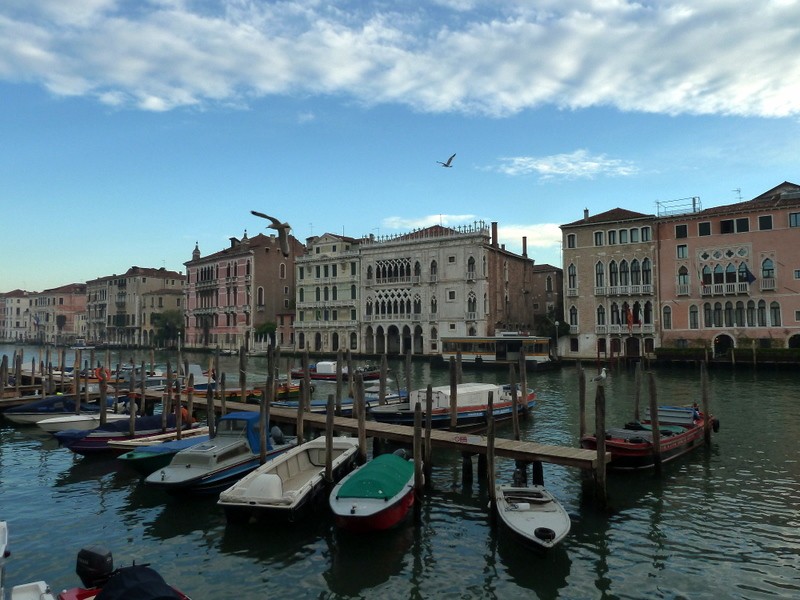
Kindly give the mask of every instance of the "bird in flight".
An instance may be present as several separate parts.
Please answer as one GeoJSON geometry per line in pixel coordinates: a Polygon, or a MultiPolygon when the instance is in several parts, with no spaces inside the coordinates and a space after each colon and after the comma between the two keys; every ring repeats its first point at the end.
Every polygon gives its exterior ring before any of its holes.
{"type": "Polygon", "coordinates": [[[287,222],[281,222],[277,219],[263,213],[251,210],[251,214],[268,220],[272,223],[267,227],[277,231],[280,247],[284,257],[289,257],[289,252],[288,233],[291,227],[287,222]]]}
{"type": "Polygon", "coordinates": [[[591,380],[594,382],[600,382],[604,381],[607,377],[607,369],[602,367],[601,371],[602,372],[591,380]]]}
{"type": "Polygon", "coordinates": [[[439,161],[435,161],[443,167],[449,168],[452,168],[452,164],[451,164],[456,154],[454,153],[448,158],[446,162],[439,161]]]}

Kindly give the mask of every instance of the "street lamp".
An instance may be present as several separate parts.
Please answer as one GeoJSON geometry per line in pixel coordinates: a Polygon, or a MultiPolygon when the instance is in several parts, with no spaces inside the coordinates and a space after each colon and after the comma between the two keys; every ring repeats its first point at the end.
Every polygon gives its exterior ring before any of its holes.
{"type": "Polygon", "coordinates": [[[557,360],[558,356],[558,335],[559,321],[555,321],[554,323],[555,327],[555,340],[554,355],[557,360]]]}

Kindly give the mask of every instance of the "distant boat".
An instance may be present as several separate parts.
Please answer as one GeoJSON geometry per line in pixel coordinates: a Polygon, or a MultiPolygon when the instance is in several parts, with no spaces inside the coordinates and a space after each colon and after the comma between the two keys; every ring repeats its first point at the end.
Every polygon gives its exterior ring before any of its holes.
{"type": "MultiPolygon", "coordinates": [[[[326,488],[325,476],[327,445],[323,436],[291,449],[260,466],[220,494],[218,504],[223,507],[228,521],[245,523],[251,520],[276,520],[284,522],[296,521],[306,515],[323,495],[326,488]]],[[[332,439],[332,478],[334,484],[353,469],[358,448],[358,438],[336,437],[332,439]]]]}
{"type": "MultiPolygon", "coordinates": [[[[177,452],[168,465],[153,472],[145,479],[144,484],[173,493],[218,493],[227,488],[260,465],[260,413],[241,411],[226,414],[219,419],[214,437],[206,441],[177,452]]],[[[296,446],[296,438],[285,438],[279,428],[274,427],[267,437],[267,458],[273,457],[296,446]]]]}
{"type": "MultiPolygon", "coordinates": [[[[143,416],[135,417],[134,425],[135,433],[131,436],[129,432],[130,424],[125,420],[117,420],[89,431],[79,430],[64,430],[54,434],[61,445],[78,454],[84,455],[104,453],[118,454],[124,452],[109,445],[110,441],[127,440],[149,436],[161,433],[167,433],[176,430],[176,420],[174,414],[168,414],[165,429],[162,424],[162,415],[143,416]]],[[[186,423],[183,427],[187,430],[198,425],[186,423]]]]}
{"type": "MultiPolygon", "coordinates": [[[[456,427],[462,429],[479,429],[487,426],[489,393],[493,394],[493,416],[496,421],[513,418],[512,390],[510,385],[502,385],[470,382],[457,385],[457,416],[456,427]]],[[[373,406],[370,411],[371,416],[377,421],[390,424],[413,425],[416,406],[420,404],[424,416],[427,402],[427,389],[421,389],[412,391],[409,401],[381,406],[373,406]]],[[[450,426],[451,404],[451,386],[438,386],[432,388],[432,399],[431,422],[433,428],[446,428],[450,426]]],[[[534,390],[528,389],[526,394],[518,394],[517,409],[520,413],[534,407],[536,396],[534,390]]]]}
{"type": "Polygon", "coordinates": [[[390,529],[396,526],[405,519],[414,503],[414,462],[396,454],[382,454],[354,470],[334,487],[329,498],[329,503],[334,515],[336,525],[346,530],[360,533],[390,529]]]}
{"type": "MultiPolygon", "coordinates": [[[[373,408],[381,405],[379,390],[376,388],[369,388],[364,391],[365,408],[368,413],[373,408]]],[[[404,389],[397,392],[387,391],[384,398],[384,405],[392,405],[407,401],[408,395],[404,389]]],[[[316,398],[318,399],[311,398],[309,404],[309,412],[323,414],[327,413],[328,399],[316,398]]],[[[341,416],[352,416],[354,405],[354,398],[349,396],[341,399],[341,416]]],[[[296,410],[300,401],[299,399],[280,399],[271,403],[272,406],[296,410]]]]}
{"type": "MultiPolygon", "coordinates": [[[[77,411],[77,405],[74,396],[57,394],[37,399],[25,404],[9,408],[2,413],[6,419],[17,424],[34,425],[43,420],[58,416],[74,415],[77,411]]],[[[80,412],[87,414],[99,413],[100,408],[97,403],[80,402],[80,412]]]]}
{"type": "Polygon", "coordinates": [[[560,543],[569,532],[571,527],[570,517],[561,504],[541,485],[521,486],[499,484],[495,486],[497,512],[501,522],[516,539],[526,545],[542,550],[547,550],[560,543]]]}
{"type": "MultiPolygon", "coordinates": [[[[309,378],[313,380],[317,380],[336,381],[337,361],[320,361],[315,364],[309,365],[309,378]]],[[[363,381],[380,379],[380,369],[372,366],[362,366],[354,369],[353,374],[361,374],[363,381]]],[[[291,370],[291,377],[294,379],[304,379],[304,370],[301,368],[291,370]]],[[[343,364],[342,369],[342,381],[348,381],[350,376],[347,366],[343,364]]]]}

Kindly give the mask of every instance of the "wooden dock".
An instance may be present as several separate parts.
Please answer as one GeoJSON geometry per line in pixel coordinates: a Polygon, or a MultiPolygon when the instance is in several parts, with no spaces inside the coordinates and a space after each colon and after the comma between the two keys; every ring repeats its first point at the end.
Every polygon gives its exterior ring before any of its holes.
{"type": "MultiPolygon", "coordinates": [[[[494,452],[496,456],[523,461],[537,461],[594,471],[598,465],[598,455],[596,451],[569,447],[548,445],[527,441],[518,441],[501,438],[494,438],[494,452]]],[[[488,438],[483,435],[435,429],[431,431],[431,446],[445,448],[468,454],[486,455],[488,438]]],[[[366,436],[395,441],[411,445],[414,437],[414,427],[388,424],[367,420],[365,424],[366,436]]],[[[270,407],[270,419],[278,422],[297,423],[297,410],[270,407]]],[[[333,427],[335,431],[354,433],[358,432],[358,419],[346,417],[333,417],[333,427]]],[[[304,425],[321,431],[325,431],[327,415],[318,413],[303,412],[304,425]]],[[[259,405],[234,402],[225,402],[228,411],[259,411],[259,405]]],[[[204,408],[204,400],[200,399],[195,405],[199,408],[204,408]]],[[[606,464],[610,459],[610,453],[606,453],[606,464]]],[[[218,400],[214,407],[219,408],[218,400]]]]}

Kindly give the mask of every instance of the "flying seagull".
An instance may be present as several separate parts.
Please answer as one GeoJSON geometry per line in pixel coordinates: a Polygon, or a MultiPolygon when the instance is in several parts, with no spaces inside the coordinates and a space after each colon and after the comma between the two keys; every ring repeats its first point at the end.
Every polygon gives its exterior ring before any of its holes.
{"type": "Polygon", "coordinates": [[[601,371],[602,372],[591,380],[594,382],[600,382],[604,381],[607,377],[607,369],[602,367],[601,371]]]}
{"type": "Polygon", "coordinates": [[[446,162],[436,161],[436,162],[444,167],[448,168],[452,168],[452,161],[456,155],[455,153],[448,158],[446,162]]]}
{"type": "Polygon", "coordinates": [[[251,210],[251,214],[268,220],[272,223],[267,227],[272,229],[277,230],[279,239],[280,247],[284,257],[289,257],[289,252],[288,233],[291,227],[287,222],[281,222],[275,218],[259,212],[251,210]]]}

